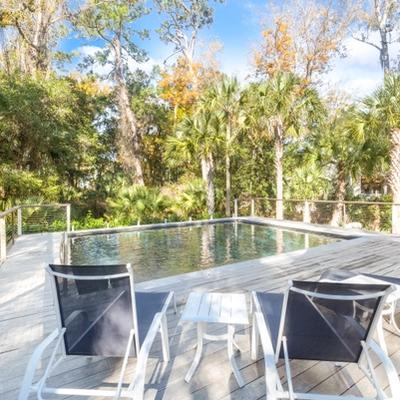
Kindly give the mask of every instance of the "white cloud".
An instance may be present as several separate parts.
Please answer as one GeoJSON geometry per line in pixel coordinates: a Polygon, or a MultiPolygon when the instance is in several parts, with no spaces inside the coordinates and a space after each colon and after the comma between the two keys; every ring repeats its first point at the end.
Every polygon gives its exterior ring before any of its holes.
{"type": "MultiPolygon", "coordinates": [[[[324,78],[324,82],[330,86],[335,86],[347,92],[354,98],[359,98],[372,93],[382,82],[383,74],[380,64],[379,57],[379,51],[371,45],[359,41],[350,37],[345,40],[346,57],[337,59],[333,62],[332,69],[324,78]]],[[[397,54],[400,48],[399,44],[392,44],[391,49],[392,56],[397,54]]],[[[379,38],[377,33],[371,36],[371,41],[375,43],[379,43],[379,38]]]]}

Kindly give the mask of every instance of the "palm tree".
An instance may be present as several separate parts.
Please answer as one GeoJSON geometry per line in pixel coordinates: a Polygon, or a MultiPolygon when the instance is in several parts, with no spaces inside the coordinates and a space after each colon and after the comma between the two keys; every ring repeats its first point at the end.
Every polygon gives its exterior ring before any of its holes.
{"type": "Polygon", "coordinates": [[[344,203],[347,185],[351,179],[356,179],[365,165],[369,153],[368,146],[357,112],[354,107],[338,102],[335,97],[330,96],[326,99],[327,105],[327,115],[317,132],[313,137],[313,148],[322,167],[328,171],[333,171],[332,178],[335,200],[337,200],[332,211],[331,221],[331,225],[338,226],[344,222],[344,203]]]}
{"type": "Polygon", "coordinates": [[[209,95],[211,102],[211,106],[222,113],[225,132],[225,209],[227,217],[231,215],[231,163],[232,145],[237,135],[243,120],[243,112],[241,112],[241,89],[237,78],[230,78],[225,76],[211,88],[209,95]]]}
{"type": "Polygon", "coordinates": [[[214,164],[214,154],[217,148],[222,141],[221,130],[222,132],[222,119],[220,114],[211,111],[206,108],[202,102],[193,116],[185,118],[179,125],[175,136],[169,138],[167,144],[167,157],[179,157],[179,161],[185,161],[200,160],[202,178],[206,186],[207,198],[207,211],[209,215],[213,215],[215,211],[214,164]]]}
{"type": "Polygon", "coordinates": [[[321,104],[317,92],[310,87],[303,84],[300,78],[293,74],[289,73],[279,73],[274,76],[264,83],[259,85],[257,90],[257,94],[254,100],[257,102],[259,121],[257,121],[258,126],[263,127],[266,131],[273,139],[274,143],[276,182],[276,219],[283,219],[283,166],[284,146],[287,141],[294,137],[299,136],[307,132],[321,113],[321,104]]]}
{"type": "Polygon", "coordinates": [[[122,185],[116,194],[115,198],[109,200],[108,203],[109,208],[113,217],[122,224],[126,223],[131,224],[137,221],[147,223],[161,221],[168,213],[170,206],[170,202],[168,198],[159,192],[159,189],[153,188],[149,188],[139,185],[122,185]]]}
{"type": "MultiPolygon", "coordinates": [[[[373,95],[365,99],[363,103],[364,107],[364,121],[366,127],[379,134],[381,140],[389,140],[389,162],[390,166],[388,178],[393,198],[393,203],[400,204],[400,75],[392,73],[385,76],[383,86],[376,90],[373,95]]],[[[392,210],[392,233],[400,233],[400,206],[394,206],[392,210]]]]}

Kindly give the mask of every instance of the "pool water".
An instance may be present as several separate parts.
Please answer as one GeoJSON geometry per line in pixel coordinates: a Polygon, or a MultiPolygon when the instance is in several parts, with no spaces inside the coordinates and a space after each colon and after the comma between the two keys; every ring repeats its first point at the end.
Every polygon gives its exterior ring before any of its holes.
{"type": "Polygon", "coordinates": [[[76,237],[71,239],[71,264],[96,264],[131,263],[135,273],[135,281],[143,281],[205,269],[226,264],[268,256],[321,245],[337,241],[338,239],[326,236],[279,229],[272,227],[239,222],[227,222],[202,225],[135,231],[107,234],[98,234],[76,237]]]}

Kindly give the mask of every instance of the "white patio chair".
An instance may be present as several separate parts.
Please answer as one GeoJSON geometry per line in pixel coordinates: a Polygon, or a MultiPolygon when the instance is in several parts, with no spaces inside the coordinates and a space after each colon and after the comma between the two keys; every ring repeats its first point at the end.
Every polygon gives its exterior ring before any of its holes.
{"type": "Polygon", "coordinates": [[[267,400],[287,399],[322,400],[389,399],[396,400],[400,399],[400,382],[396,371],[391,361],[371,337],[378,320],[387,295],[393,290],[389,285],[372,285],[295,281],[290,283],[284,294],[252,292],[253,310],[252,355],[253,359],[257,357],[258,342],[260,338],[264,354],[266,386],[266,396],[267,400]],[[329,395],[317,393],[298,393],[293,386],[289,359],[316,360],[356,363],[366,375],[376,390],[376,396],[368,397],[329,395]],[[387,374],[390,394],[386,395],[378,381],[371,358],[372,351],[379,358],[387,374]],[[283,387],[277,368],[277,363],[280,358],[284,359],[287,382],[287,390],[283,387]]]}
{"type": "Polygon", "coordinates": [[[31,392],[36,392],[38,400],[45,394],[61,395],[93,396],[136,399],[143,399],[146,363],[157,332],[161,333],[162,349],[164,361],[169,361],[169,349],[166,312],[175,293],[143,293],[135,292],[134,287],[133,271],[130,264],[123,265],[87,266],[51,265],[46,268],[50,280],[57,317],[58,327],[37,346],[28,364],[19,395],[18,400],[27,400],[31,392]],[[64,387],[49,387],[47,381],[51,374],[64,358],[71,355],[80,356],[123,357],[118,383],[115,387],[107,390],[64,387]],[[123,388],[123,381],[129,357],[138,354],[136,370],[133,379],[127,388],[123,388]],[[55,345],[43,374],[35,383],[33,382],[36,369],[45,351],[55,341],[55,345]]]}

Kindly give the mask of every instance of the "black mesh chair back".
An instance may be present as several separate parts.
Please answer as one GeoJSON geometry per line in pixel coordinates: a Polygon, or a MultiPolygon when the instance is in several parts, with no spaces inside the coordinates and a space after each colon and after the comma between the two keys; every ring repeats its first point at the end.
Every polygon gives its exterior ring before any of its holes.
{"type": "MultiPolygon", "coordinates": [[[[347,284],[336,283],[301,281],[294,281],[286,295],[287,303],[283,308],[281,324],[281,334],[278,338],[286,335],[289,358],[296,359],[321,360],[341,362],[358,362],[363,349],[360,341],[367,341],[378,310],[389,286],[385,285],[347,284]]],[[[283,348],[278,344],[280,351],[280,357],[283,357],[283,348]]]]}
{"type": "MultiPolygon", "coordinates": [[[[49,270],[57,296],[61,325],[65,330],[64,339],[66,355],[109,356],[124,357],[130,332],[137,325],[135,321],[136,315],[133,287],[133,278],[125,265],[85,266],[57,265],[50,265],[49,270]],[[86,277],[94,277],[87,280],[86,277]]],[[[134,355],[134,346],[132,346],[131,355],[134,355]]]]}

